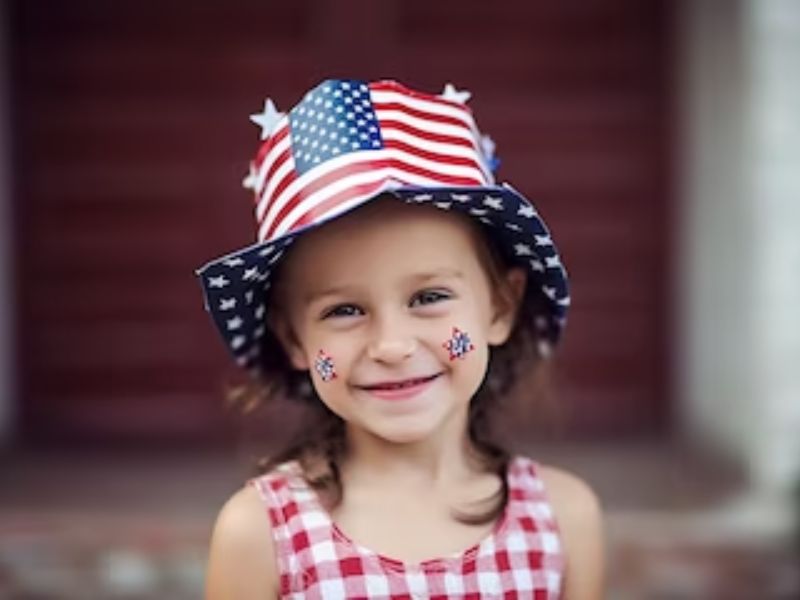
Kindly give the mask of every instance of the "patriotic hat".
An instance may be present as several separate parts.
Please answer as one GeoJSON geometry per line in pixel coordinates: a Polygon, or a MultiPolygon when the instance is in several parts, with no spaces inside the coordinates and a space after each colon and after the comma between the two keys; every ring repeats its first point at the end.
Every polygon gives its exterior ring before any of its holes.
{"type": "Polygon", "coordinates": [[[429,204],[439,209],[461,212],[480,222],[510,261],[529,269],[529,284],[547,309],[535,319],[545,349],[557,342],[565,324],[569,298],[566,273],[547,228],[534,206],[508,184],[496,185],[492,174],[498,163],[493,155],[494,145],[488,136],[481,135],[466,104],[471,95],[448,84],[440,96],[414,91],[394,81],[365,82],[347,79],[330,79],[313,88],[287,115],[278,111],[271,100],[266,100],[263,112],[250,117],[261,129],[261,144],[243,184],[254,192],[257,243],[208,263],[196,271],[202,285],[206,308],[238,365],[257,372],[263,347],[271,275],[291,243],[300,235],[386,193],[409,204],[429,204]]]}

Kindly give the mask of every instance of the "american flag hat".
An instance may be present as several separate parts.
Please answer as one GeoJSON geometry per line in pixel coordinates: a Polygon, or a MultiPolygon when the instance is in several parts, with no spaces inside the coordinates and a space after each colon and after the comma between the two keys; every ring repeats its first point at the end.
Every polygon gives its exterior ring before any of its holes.
{"type": "Polygon", "coordinates": [[[564,327],[569,302],[567,274],[545,223],[534,206],[509,184],[496,184],[492,173],[498,164],[491,139],[479,132],[467,103],[470,94],[448,84],[441,95],[418,92],[391,80],[370,82],[348,79],[329,79],[312,89],[287,113],[280,113],[270,99],[265,102],[263,112],[250,117],[261,129],[261,144],[243,184],[254,193],[257,239],[255,244],[211,261],[196,271],[203,289],[205,306],[238,365],[258,372],[263,345],[271,275],[287,249],[298,236],[387,193],[409,204],[429,204],[439,209],[458,211],[480,221],[508,258],[529,270],[529,286],[534,285],[545,311],[536,318],[544,353],[557,342],[564,327]]]}

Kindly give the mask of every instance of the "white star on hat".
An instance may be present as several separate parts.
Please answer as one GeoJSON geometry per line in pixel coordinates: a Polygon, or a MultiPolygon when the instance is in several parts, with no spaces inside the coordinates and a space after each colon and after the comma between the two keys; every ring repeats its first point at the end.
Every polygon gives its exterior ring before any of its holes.
{"type": "Polygon", "coordinates": [[[530,261],[530,265],[533,270],[537,272],[544,272],[545,269],[543,264],[537,259],[533,259],[531,260],[530,261]]]}
{"type": "Polygon", "coordinates": [[[517,256],[529,256],[534,255],[529,245],[521,243],[518,243],[514,245],[515,252],[517,256]]]}
{"type": "Polygon", "coordinates": [[[469,194],[463,194],[451,193],[450,196],[452,200],[457,201],[463,203],[469,202],[472,198],[469,194]]]}
{"type": "Polygon", "coordinates": [[[268,98],[265,102],[263,112],[250,115],[250,120],[262,128],[261,137],[262,140],[269,138],[277,123],[285,114],[278,111],[271,99],[268,98]]]}
{"type": "Polygon", "coordinates": [[[227,320],[227,327],[228,331],[240,329],[244,322],[240,316],[237,315],[232,319],[227,320]]]}
{"type": "Polygon", "coordinates": [[[483,201],[484,205],[498,211],[503,211],[503,205],[502,198],[489,196],[486,196],[483,201]]]}
{"type": "Polygon", "coordinates": [[[485,158],[489,160],[493,158],[496,150],[496,144],[490,136],[486,134],[481,134],[480,139],[480,144],[482,152],[485,158]]]}
{"type": "Polygon", "coordinates": [[[211,276],[208,280],[208,284],[210,288],[223,288],[231,282],[225,278],[223,274],[215,277],[211,276]]]}
{"type": "Polygon", "coordinates": [[[451,83],[447,83],[441,96],[443,99],[465,104],[470,98],[472,94],[468,91],[464,90],[458,91],[451,83]]]}
{"type": "Polygon", "coordinates": [[[242,276],[242,281],[246,281],[257,278],[259,276],[259,272],[257,267],[258,266],[246,269],[245,270],[242,276]]]}
{"type": "Polygon", "coordinates": [[[250,162],[249,171],[248,173],[242,181],[242,184],[245,189],[256,190],[258,178],[258,173],[253,162],[250,162]]]}
{"type": "Polygon", "coordinates": [[[562,266],[559,256],[555,255],[556,256],[549,256],[545,257],[545,263],[547,268],[558,268],[562,266]]]}
{"type": "Polygon", "coordinates": [[[535,210],[530,204],[520,203],[519,208],[517,212],[518,215],[528,218],[533,218],[536,214],[535,210]]]}

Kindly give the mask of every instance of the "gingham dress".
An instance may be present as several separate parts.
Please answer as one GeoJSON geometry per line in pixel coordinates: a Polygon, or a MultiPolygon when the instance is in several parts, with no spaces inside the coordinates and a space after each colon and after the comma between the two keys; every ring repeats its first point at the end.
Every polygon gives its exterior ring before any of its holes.
{"type": "Polygon", "coordinates": [[[525,457],[514,457],[508,469],[509,499],[503,516],[491,534],[464,552],[411,565],[382,555],[357,544],[341,531],[322,507],[316,494],[305,482],[296,463],[286,463],[269,473],[250,481],[258,490],[268,510],[276,550],[281,598],[366,599],[468,599],[491,598],[549,600],[560,598],[563,580],[564,558],[558,527],[535,462],[525,457]]]}

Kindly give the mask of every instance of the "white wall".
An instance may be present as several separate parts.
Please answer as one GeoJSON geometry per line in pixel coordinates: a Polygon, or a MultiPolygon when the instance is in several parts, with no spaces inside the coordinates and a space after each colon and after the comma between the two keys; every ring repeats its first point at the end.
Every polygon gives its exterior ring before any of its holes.
{"type": "Polygon", "coordinates": [[[751,368],[751,342],[755,336],[755,326],[750,309],[753,303],[751,275],[757,260],[751,252],[753,242],[751,193],[743,118],[748,113],[747,100],[746,46],[737,2],[716,2],[707,0],[683,1],[681,52],[678,84],[681,95],[682,140],[679,145],[682,173],[682,208],[680,274],[678,286],[683,346],[679,361],[682,372],[683,420],[692,435],[711,438],[726,448],[738,450],[753,394],[744,376],[751,368]]]}
{"type": "Polygon", "coordinates": [[[8,58],[5,5],[0,2],[0,448],[12,440],[15,403],[14,373],[12,351],[12,322],[13,299],[12,276],[12,231],[10,186],[9,101],[8,95],[9,81],[7,64],[8,58]]]}
{"type": "Polygon", "coordinates": [[[789,502],[790,492],[800,477],[800,80],[800,3],[793,0],[689,0],[682,3],[680,75],[681,103],[682,236],[681,277],[677,299],[681,307],[684,346],[679,361],[682,374],[682,419],[688,434],[715,442],[747,465],[752,483],[751,496],[789,502]]]}
{"type": "Polygon", "coordinates": [[[800,480],[800,75],[800,4],[795,0],[751,0],[748,4],[748,34],[751,40],[751,106],[748,137],[752,150],[752,180],[755,241],[758,247],[758,269],[753,273],[754,301],[753,311],[758,330],[755,342],[755,365],[756,395],[753,399],[755,419],[749,442],[753,472],[762,484],[782,486],[787,480],[800,480]]]}

